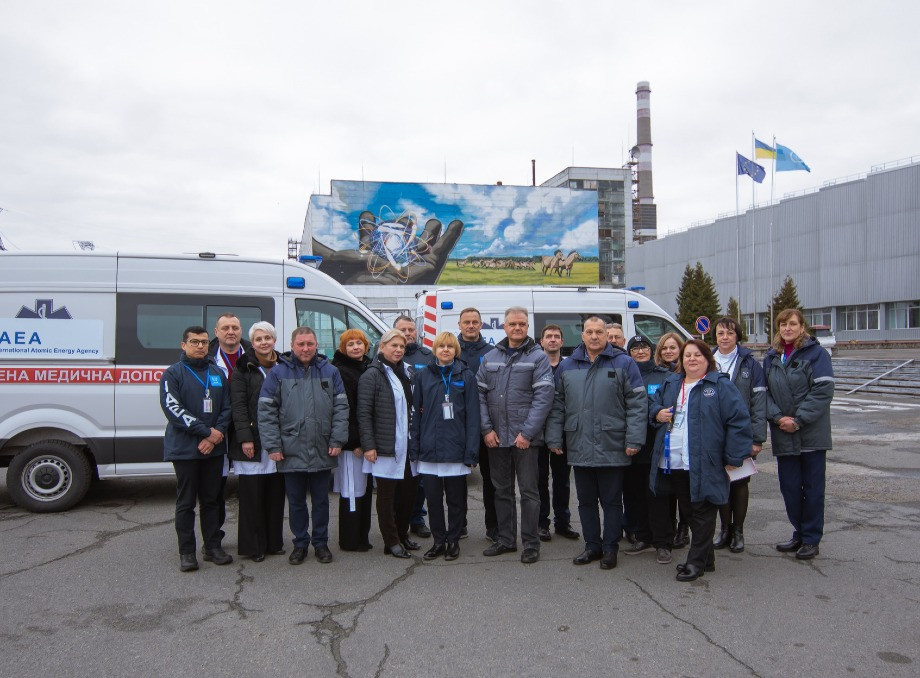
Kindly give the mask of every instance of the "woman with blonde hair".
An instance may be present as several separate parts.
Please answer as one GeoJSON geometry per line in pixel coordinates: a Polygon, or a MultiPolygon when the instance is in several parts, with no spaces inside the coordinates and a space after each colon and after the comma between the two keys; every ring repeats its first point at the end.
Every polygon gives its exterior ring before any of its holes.
{"type": "Polygon", "coordinates": [[[655,364],[665,367],[672,371],[678,371],[679,355],[684,343],[684,337],[675,332],[668,332],[661,336],[656,347],[654,357],[655,364]]]}
{"type": "Polygon", "coordinates": [[[372,483],[367,482],[369,477],[363,470],[363,456],[358,425],[357,406],[358,382],[370,363],[370,359],[366,356],[370,342],[360,329],[348,329],[340,335],[339,346],[331,362],[340,372],[349,406],[349,418],[348,439],[339,458],[339,464],[334,473],[334,491],[340,493],[339,510],[339,546],[344,551],[366,551],[372,548],[369,539],[371,520],[372,483]]]}
{"type": "Polygon", "coordinates": [[[791,539],[775,545],[779,552],[795,552],[796,559],[809,560],[819,554],[819,544],[823,535],[825,492],[826,453],[831,447],[830,406],[834,390],[834,378],[832,364],[828,353],[806,330],[803,314],[797,309],[785,309],[778,314],[772,347],[766,354],[763,364],[767,387],[767,419],[769,423],[773,453],[777,460],[779,482],[788,518],[794,529],[791,539]]]}
{"type": "Polygon", "coordinates": [[[260,392],[266,375],[277,363],[278,355],[275,350],[276,330],[270,323],[262,321],[254,324],[249,331],[251,346],[238,358],[230,382],[232,426],[229,444],[229,457],[234,461],[234,470],[239,479],[238,489],[239,509],[238,534],[238,554],[249,557],[260,563],[266,555],[283,554],[283,521],[285,498],[285,487],[283,475],[277,472],[276,466],[262,446],[258,426],[258,404],[260,392]]]}
{"type": "Polygon", "coordinates": [[[410,459],[417,461],[427,501],[434,544],[423,556],[426,561],[443,555],[447,561],[459,557],[459,541],[467,510],[467,490],[466,477],[478,460],[480,432],[479,396],[475,376],[459,359],[460,346],[455,334],[443,331],[435,338],[432,350],[437,362],[415,371],[409,450],[410,459]],[[444,510],[445,498],[447,506],[447,523],[444,510]]]}
{"type": "MultiPolygon", "coordinates": [[[[655,364],[664,367],[672,372],[680,371],[679,357],[684,344],[685,338],[674,332],[668,332],[661,336],[655,349],[654,360],[655,364]]],[[[676,512],[678,519],[671,546],[674,550],[682,548],[690,544],[689,523],[687,516],[688,510],[678,502],[676,495],[672,495],[670,500],[672,520],[676,512]]]]}
{"type": "Polygon", "coordinates": [[[403,358],[406,346],[406,337],[400,330],[390,330],[380,338],[378,354],[360,378],[358,388],[357,418],[364,459],[363,471],[373,475],[377,485],[377,501],[378,525],[384,541],[384,552],[398,558],[410,558],[408,551],[420,549],[420,545],[409,538],[409,524],[417,491],[417,466],[410,463],[408,452],[408,426],[412,396],[410,379],[403,358]]]}

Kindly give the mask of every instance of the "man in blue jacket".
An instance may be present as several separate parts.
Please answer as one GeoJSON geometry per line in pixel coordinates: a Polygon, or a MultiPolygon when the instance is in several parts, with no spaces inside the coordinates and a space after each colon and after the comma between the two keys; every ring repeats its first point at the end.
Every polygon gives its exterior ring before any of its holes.
{"type": "Polygon", "coordinates": [[[604,321],[593,315],[584,321],[582,337],[583,341],[556,371],[555,399],[546,427],[547,444],[554,453],[561,454],[564,434],[570,463],[573,467],[580,516],[586,549],[572,561],[577,565],[583,565],[599,559],[601,569],[616,568],[618,544],[622,533],[622,499],[624,472],[645,442],[647,409],[646,389],[637,365],[619,346],[608,343],[604,321]],[[602,533],[598,503],[603,509],[604,517],[602,533]]]}
{"type": "Polygon", "coordinates": [[[181,346],[183,352],[179,361],[165,370],[160,381],[160,403],[167,420],[164,442],[164,461],[172,462],[177,479],[175,522],[180,555],[180,571],[198,570],[194,529],[196,501],[200,507],[201,532],[204,542],[204,559],[222,565],[232,563],[232,557],[221,548],[220,522],[221,482],[226,445],[224,441],[231,419],[230,395],[227,380],[208,353],[208,333],[202,326],[191,326],[184,331],[181,346]]]}
{"type": "Polygon", "coordinates": [[[259,431],[262,445],[285,478],[285,487],[289,509],[289,523],[294,536],[294,549],[289,557],[291,565],[301,565],[312,542],[318,562],[330,563],[333,558],[328,546],[329,500],[328,496],[331,471],[339,465],[337,458],[348,439],[349,408],[341,375],[325,356],[317,352],[317,339],[314,330],[308,327],[297,327],[291,335],[291,352],[282,354],[263,382],[258,405],[259,431]],[[310,492],[313,528],[310,532],[311,514],[305,503],[310,492]]]}

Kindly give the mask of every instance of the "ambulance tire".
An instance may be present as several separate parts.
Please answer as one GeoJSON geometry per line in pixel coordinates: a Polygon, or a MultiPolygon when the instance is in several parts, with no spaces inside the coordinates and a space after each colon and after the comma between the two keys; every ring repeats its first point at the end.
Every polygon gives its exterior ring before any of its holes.
{"type": "Polygon", "coordinates": [[[14,503],[27,510],[38,513],[67,511],[84,497],[89,488],[92,477],[91,467],[87,456],[76,446],[59,440],[48,440],[32,444],[12,458],[7,473],[7,487],[14,503]]]}

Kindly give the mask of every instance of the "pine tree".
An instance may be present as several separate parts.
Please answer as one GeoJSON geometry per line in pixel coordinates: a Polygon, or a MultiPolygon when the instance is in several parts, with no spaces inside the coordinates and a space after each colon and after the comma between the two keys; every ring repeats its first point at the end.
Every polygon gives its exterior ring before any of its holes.
{"type": "MultiPolygon", "coordinates": [[[[767,307],[767,316],[775,325],[775,317],[782,311],[788,309],[797,309],[802,312],[802,308],[797,293],[797,289],[791,276],[787,275],[780,289],[774,297],[771,305],[767,307]]],[[[769,335],[771,338],[776,329],[771,327],[769,335]]]]}
{"type": "MultiPolygon", "coordinates": [[[[695,325],[696,318],[700,316],[706,316],[713,324],[720,315],[720,303],[713,279],[703,268],[701,262],[697,262],[695,268],[691,268],[689,263],[685,269],[680,288],[676,299],[678,307],[677,321],[691,334],[698,334],[695,325]]],[[[711,328],[707,336],[709,342],[714,342],[714,332],[711,328]]]]}
{"type": "Polygon", "coordinates": [[[696,306],[694,278],[694,270],[688,263],[684,271],[676,299],[677,309],[677,322],[689,331],[694,332],[693,324],[696,317],[694,310],[696,306]]]}
{"type": "Polygon", "coordinates": [[[738,300],[730,296],[726,311],[726,316],[734,319],[738,321],[742,335],[737,338],[739,342],[747,342],[747,337],[745,327],[740,307],[738,300]]]}

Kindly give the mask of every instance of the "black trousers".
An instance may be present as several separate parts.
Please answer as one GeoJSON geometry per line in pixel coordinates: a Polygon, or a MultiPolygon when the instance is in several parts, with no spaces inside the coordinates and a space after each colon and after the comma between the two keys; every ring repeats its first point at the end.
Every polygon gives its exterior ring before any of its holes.
{"type": "Polygon", "coordinates": [[[355,510],[351,511],[350,498],[339,497],[339,530],[338,539],[339,547],[345,551],[364,551],[370,547],[369,538],[371,523],[371,512],[373,500],[373,479],[368,476],[365,495],[355,498],[355,510]]]}
{"type": "Polygon", "coordinates": [[[634,463],[624,469],[624,476],[623,499],[625,516],[624,521],[628,521],[627,530],[632,532],[638,541],[652,543],[653,539],[649,519],[649,507],[652,499],[652,495],[649,487],[650,469],[650,463],[634,463]]]}
{"type": "Polygon", "coordinates": [[[442,477],[422,473],[421,478],[428,505],[429,523],[433,538],[434,544],[455,543],[460,540],[460,533],[465,521],[467,487],[466,476],[452,476],[442,477]],[[447,508],[447,522],[445,519],[444,502],[446,497],[447,508]]]}
{"type": "Polygon", "coordinates": [[[670,509],[670,495],[676,496],[680,504],[686,508],[688,522],[691,532],[691,542],[685,563],[695,565],[701,569],[715,562],[713,542],[718,506],[707,501],[692,502],[690,491],[690,475],[688,471],[673,471],[666,475],[663,470],[658,469],[657,484],[657,492],[650,511],[654,546],[670,549],[673,538],[673,514],[670,509]]]}
{"type": "Polygon", "coordinates": [[[284,476],[279,473],[252,475],[239,475],[238,491],[239,509],[238,536],[238,554],[242,556],[262,555],[282,550],[284,545],[283,532],[283,525],[285,498],[284,476]]]}
{"type": "Polygon", "coordinates": [[[389,548],[400,543],[408,537],[410,521],[417,494],[417,479],[411,475],[407,456],[403,479],[375,478],[377,489],[377,496],[376,505],[378,516],[378,526],[384,541],[385,548],[389,548]]]}
{"type": "Polygon", "coordinates": [[[223,479],[222,475],[224,456],[208,456],[194,460],[173,461],[177,482],[177,493],[175,515],[175,526],[180,554],[193,554],[196,549],[196,541],[194,532],[196,503],[200,509],[200,530],[205,549],[213,549],[221,546],[220,523],[220,505],[223,501],[221,489],[223,479]]]}
{"type": "Polygon", "coordinates": [[[540,447],[538,460],[539,468],[538,486],[540,500],[539,527],[548,529],[550,525],[550,507],[554,517],[553,522],[557,528],[570,527],[571,515],[569,506],[570,498],[570,482],[571,468],[568,464],[568,458],[566,450],[560,455],[555,454],[544,445],[540,447]],[[552,499],[550,499],[550,473],[552,473],[552,499]]]}

